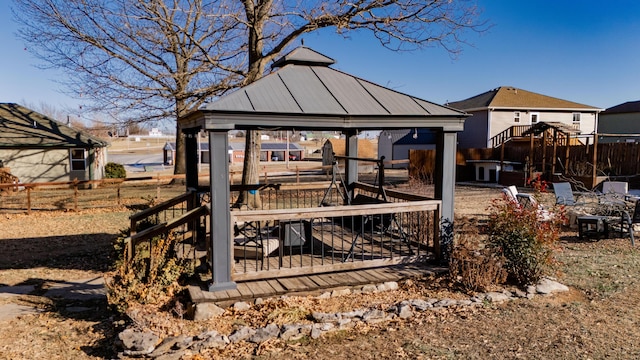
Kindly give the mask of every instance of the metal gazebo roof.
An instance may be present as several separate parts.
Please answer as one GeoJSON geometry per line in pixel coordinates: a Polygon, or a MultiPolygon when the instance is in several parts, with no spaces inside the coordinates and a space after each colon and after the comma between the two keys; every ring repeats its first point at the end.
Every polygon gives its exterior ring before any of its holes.
{"type": "Polygon", "coordinates": [[[182,119],[183,127],[187,128],[199,126],[205,130],[226,129],[274,128],[293,129],[354,129],[358,130],[426,127],[441,128],[451,131],[461,131],[468,114],[387,88],[331,68],[333,60],[306,47],[299,47],[275,62],[280,68],[276,71],[243,88],[221,98],[182,119]]]}

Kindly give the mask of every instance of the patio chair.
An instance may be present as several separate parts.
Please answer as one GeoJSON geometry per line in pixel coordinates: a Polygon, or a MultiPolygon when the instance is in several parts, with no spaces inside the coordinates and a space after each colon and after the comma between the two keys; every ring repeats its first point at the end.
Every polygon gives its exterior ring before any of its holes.
{"type": "Polygon", "coordinates": [[[627,233],[629,234],[632,246],[635,246],[634,235],[634,225],[640,223],[640,199],[636,199],[633,209],[632,214],[627,211],[623,211],[620,224],[621,234],[627,233]]]}
{"type": "Polygon", "coordinates": [[[574,206],[583,204],[577,202],[572,190],[570,182],[559,182],[557,183],[553,183],[553,187],[557,205],[574,206]]]}
{"type": "Polygon", "coordinates": [[[594,192],[592,197],[590,197],[586,194],[575,196],[572,189],[571,183],[567,182],[559,182],[557,183],[553,183],[553,187],[556,200],[556,205],[561,205],[565,206],[567,221],[566,225],[573,227],[578,225],[577,217],[593,215],[595,211],[594,208],[598,202],[598,198],[594,192]]]}
{"type": "Polygon", "coordinates": [[[624,196],[628,195],[628,183],[626,182],[614,181],[606,181],[602,183],[602,193],[605,194],[611,194],[611,193],[624,196]]]}
{"type": "Polygon", "coordinates": [[[612,181],[607,181],[602,183],[602,192],[603,196],[601,201],[607,201],[613,203],[618,203],[622,205],[629,195],[628,192],[628,182],[612,181]]]}
{"type": "Polygon", "coordinates": [[[523,193],[519,193],[516,187],[512,185],[506,188],[503,188],[502,191],[506,196],[508,200],[512,202],[519,208],[526,209],[530,208],[535,209],[538,215],[539,221],[549,221],[553,219],[554,214],[546,209],[535,198],[532,194],[523,193]]]}

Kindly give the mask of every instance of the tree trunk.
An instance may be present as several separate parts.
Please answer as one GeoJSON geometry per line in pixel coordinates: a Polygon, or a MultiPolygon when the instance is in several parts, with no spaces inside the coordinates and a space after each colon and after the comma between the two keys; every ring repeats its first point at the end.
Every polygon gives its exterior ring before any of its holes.
{"type": "Polygon", "coordinates": [[[185,145],[184,135],[178,122],[176,120],[176,137],[175,142],[176,146],[175,149],[174,170],[174,174],[186,174],[186,156],[194,156],[191,154],[186,154],[185,151],[186,150],[185,145]]]}

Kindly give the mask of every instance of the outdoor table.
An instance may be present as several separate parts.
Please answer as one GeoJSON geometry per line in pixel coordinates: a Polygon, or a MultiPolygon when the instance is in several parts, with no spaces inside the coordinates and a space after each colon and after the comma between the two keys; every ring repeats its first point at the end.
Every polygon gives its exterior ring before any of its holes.
{"type": "Polygon", "coordinates": [[[579,239],[590,236],[599,237],[601,236],[605,238],[608,237],[609,230],[606,216],[590,215],[592,216],[582,216],[578,217],[579,239]]]}

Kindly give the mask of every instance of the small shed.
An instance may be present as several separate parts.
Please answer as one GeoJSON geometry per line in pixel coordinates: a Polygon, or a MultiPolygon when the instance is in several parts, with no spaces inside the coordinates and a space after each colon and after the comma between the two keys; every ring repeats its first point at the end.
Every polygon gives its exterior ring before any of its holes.
{"type": "MultiPolygon", "coordinates": [[[[228,157],[228,131],[273,128],[281,130],[328,130],[344,132],[346,140],[345,188],[350,189],[358,182],[357,161],[359,131],[428,128],[434,132],[436,153],[435,199],[420,202],[425,206],[436,206],[439,219],[452,224],[453,220],[457,132],[463,130],[466,113],[398,92],[331,68],[335,60],[306,47],[298,47],[272,64],[278,70],[245,87],[225,96],[210,104],[179,119],[181,129],[187,134],[195,134],[202,130],[208,132],[211,155],[210,180],[210,218],[209,251],[211,255],[212,280],[208,291],[216,292],[236,289],[234,278],[232,218],[240,216],[231,214],[228,157]]],[[[198,151],[194,136],[186,136],[187,160],[186,188],[198,187],[198,168],[191,153],[198,151]]],[[[318,213],[345,212],[344,206],[305,209],[306,216],[318,218],[318,213]]],[[[256,214],[264,219],[287,216],[284,209],[274,213],[256,214]]],[[[297,274],[303,271],[316,272],[319,265],[312,265],[295,270],[297,274]]],[[[370,205],[371,208],[391,210],[386,204],[370,205]]],[[[291,217],[300,217],[302,212],[293,208],[291,217]]],[[[392,205],[400,208],[412,207],[412,203],[392,205]]],[[[276,276],[283,276],[285,272],[279,271],[276,276]]],[[[343,267],[352,265],[344,262],[343,267]]]]}
{"type": "Polygon", "coordinates": [[[0,103],[0,162],[5,167],[10,168],[11,174],[19,179],[23,183],[46,182],[61,182],[77,180],[101,180],[104,176],[104,169],[107,159],[107,142],[80,130],[75,129],[35,111],[14,103],[0,103]]]}
{"type": "Polygon", "coordinates": [[[383,156],[388,160],[393,162],[391,167],[396,168],[408,168],[409,154],[411,150],[433,150],[436,146],[436,133],[430,129],[418,128],[413,129],[385,130],[380,133],[378,141],[378,156],[383,156]]]}

